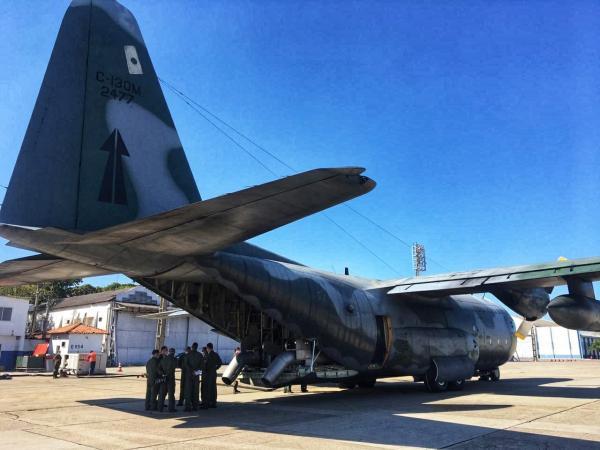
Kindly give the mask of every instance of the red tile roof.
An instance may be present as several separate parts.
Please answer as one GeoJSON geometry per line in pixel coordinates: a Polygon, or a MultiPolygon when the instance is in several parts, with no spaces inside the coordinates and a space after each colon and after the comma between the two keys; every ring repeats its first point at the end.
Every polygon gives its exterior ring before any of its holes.
{"type": "Polygon", "coordinates": [[[108,334],[108,332],[104,330],[79,323],[77,324],[72,324],[50,330],[49,329],[48,334],[108,334]]]}

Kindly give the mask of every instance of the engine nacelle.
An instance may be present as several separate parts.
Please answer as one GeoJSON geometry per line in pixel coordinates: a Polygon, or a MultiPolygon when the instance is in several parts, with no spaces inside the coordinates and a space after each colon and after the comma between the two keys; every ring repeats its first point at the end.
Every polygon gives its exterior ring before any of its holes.
{"type": "Polygon", "coordinates": [[[585,296],[577,295],[566,295],[559,296],[552,300],[548,306],[548,312],[551,318],[559,325],[569,329],[591,331],[600,331],[600,301],[585,296]]]}
{"type": "Polygon", "coordinates": [[[498,299],[510,308],[530,321],[536,320],[542,317],[546,314],[546,308],[549,302],[549,294],[545,288],[528,288],[524,289],[510,288],[496,289],[491,291],[498,299]]]}

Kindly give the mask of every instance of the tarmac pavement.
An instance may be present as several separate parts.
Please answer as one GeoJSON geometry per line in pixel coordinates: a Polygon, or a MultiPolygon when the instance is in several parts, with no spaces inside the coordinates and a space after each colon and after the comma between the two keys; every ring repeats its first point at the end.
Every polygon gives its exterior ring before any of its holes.
{"type": "Polygon", "coordinates": [[[600,448],[600,361],[510,363],[502,367],[502,379],[499,383],[470,381],[463,392],[425,393],[421,383],[411,383],[407,377],[381,381],[372,389],[341,390],[335,387],[310,387],[305,395],[296,387],[293,394],[244,388],[240,385],[241,394],[233,395],[231,387],[219,385],[219,407],[194,413],[148,413],[144,411],[145,379],[134,376],[143,372],[143,368],[124,368],[123,377],[90,377],[53,379],[48,377],[26,376],[0,381],[0,448],[163,448],[364,448],[369,447],[458,448],[462,449],[483,448],[600,448]]]}

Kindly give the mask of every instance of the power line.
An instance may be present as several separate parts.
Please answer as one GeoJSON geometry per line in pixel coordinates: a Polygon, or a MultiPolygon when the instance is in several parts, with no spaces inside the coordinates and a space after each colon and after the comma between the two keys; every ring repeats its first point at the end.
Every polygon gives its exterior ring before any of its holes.
{"type": "Polygon", "coordinates": [[[392,266],[374,252],[365,244],[353,235],[347,230],[338,223],[332,219],[329,215],[325,214],[323,215],[332,223],[369,253],[382,263],[393,272],[398,274],[402,272],[392,266]]]}
{"type": "MultiPolygon", "coordinates": [[[[254,155],[243,146],[240,144],[221,128],[209,118],[197,107],[191,102],[193,101],[187,99],[187,97],[180,93],[169,85],[165,83],[169,89],[173,90],[186,104],[202,117],[229,140],[235,145],[243,151],[260,165],[266,170],[276,177],[281,177],[267,166],[254,155]]],[[[163,80],[159,79],[160,81],[165,82],[163,80]]]]}
{"type": "MultiPolygon", "coordinates": [[[[190,107],[239,148],[251,157],[269,172],[275,176],[280,176],[268,167],[240,143],[233,138],[224,130],[206,116],[208,115],[244,139],[294,173],[298,173],[298,170],[291,166],[264,147],[252,139],[188,96],[180,90],[162,78],[158,80],[184,101],[190,107]]],[[[324,212],[325,217],[352,239],[391,270],[397,273],[401,273],[375,253],[366,245],[324,212]]],[[[344,206],[357,215],[407,247],[412,249],[412,246],[392,232],[346,203],[343,203],[344,206]]],[[[428,259],[443,269],[450,271],[445,266],[431,258],[428,259]]]]}
{"type": "Polygon", "coordinates": [[[298,172],[297,170],[268,150],[256,142],[246,135],[235,128],[203,106],[201,105],[171,84],[159,77],[159,81],[169,88],[172,91],[182,98],[183,100],[192,104],[213,118],[256,147],[288,169],[294,172],[298,172]]]}
{"type": "MultiPolygon", "coordinates": [[[[367,216],[363,214],[345,202],[343,205],[365,220],[367,221],[388,235],[404,245],[408,248],[412,248],[412,245],[408,243],[390,231],[367,216]]],[[[434,263],[444,270],[451,271],[447,267],[433,259],[428,256],[428,260],[434,263]]]]}

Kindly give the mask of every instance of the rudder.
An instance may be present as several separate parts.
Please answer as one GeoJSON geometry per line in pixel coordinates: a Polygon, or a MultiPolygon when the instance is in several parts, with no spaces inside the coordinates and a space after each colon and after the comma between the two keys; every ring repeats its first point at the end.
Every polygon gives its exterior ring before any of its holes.
{"type": "Polygon", "coordinates": [[[65,14],[0,213],[0,222],[39,227],[51,226],[69,230],[90,231],[144,217],[200,200],[200,196],[139,28],[133,15],[115,0],[74,0],[65,14]]]}

